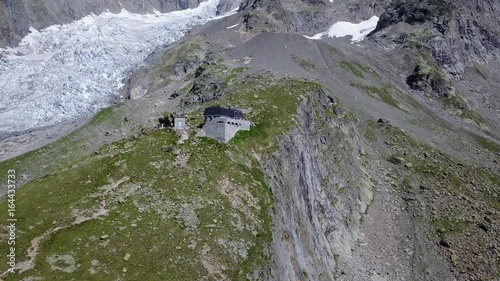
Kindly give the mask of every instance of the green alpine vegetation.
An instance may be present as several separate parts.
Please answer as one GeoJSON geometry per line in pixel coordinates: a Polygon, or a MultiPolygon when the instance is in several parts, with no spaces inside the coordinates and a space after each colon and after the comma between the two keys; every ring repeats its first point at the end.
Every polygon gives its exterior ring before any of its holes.
{"type": "MultiPolygon", "coordinates": [[[[206,275],[211,280],[227,279],[244,280],[251,276],[268,273],[270,262],[266,249],[271,241],[271,209],[273,196],[260,169],[259,159],[273,151],[277,138],[293,126],[298,106],[307,95],[314,95],[322,88],[315,83],[284,78],[272,83],[257,75],[244,83],[236,82],[232,85],[239,90],[233,94],[223,96],[217,103],[231,105],[237,102],[239,107],[250,110],[246,117],[256,124],[250,132],[241,132],[227,145],[211,139],[192,137],[186,144],[178,145],[176,133],[168,129],[144,130],[143,134],[106,145],[91,155],[48,175],[27,183],[17,192],[18,228],[17,247],[19,262],[25,261],[17,278],[41,277],[45,279],[59,278],[63,274],[67,279],[90,280],[136,280],[141,277],[150,280],[196,280],[206,275]]],[[[108,108],[96,116],[91,125],[118,119],[108,108]]],[[[195,109],[190,115],[200,117],[202,112],[195,109]]],[[[1,244],[0,251],[7,252],[7,244],[1,244]]],[[[0,221],[6,222],[6,213],[1,213],[0,221]]],[[[67,142],[61,141],[53,145],[65,146],[67,142]]],[[[32,153],[45,153],[46,147],[32,153]]],[[[192,126],[201,120],[192,118],[192,126]]],[[[241,74],[243,69],[236,69],[233,73],[241,74]]],[[[7,208],[5,201],[0,204],[0,208],[7,208]]],[[[2,271],[6,271],[6,265],[1,264],[2,271]]],[[[5,280],[14,280],[12,275],[5,280]]]]}

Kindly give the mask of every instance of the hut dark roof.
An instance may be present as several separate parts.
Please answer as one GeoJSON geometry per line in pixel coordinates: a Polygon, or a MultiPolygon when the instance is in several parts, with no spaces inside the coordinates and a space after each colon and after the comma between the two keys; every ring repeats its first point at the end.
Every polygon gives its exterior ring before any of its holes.
{"type": "Polygon", "coordinates": [[[243,114],[241,110],[229,108],[225,108],[218,106],[210,106],[212,107],[207,107],[204,112],[205,119],[209,116],[224,116],[229,117],[235,119],[241,119],[243,118],[243,114]]]}

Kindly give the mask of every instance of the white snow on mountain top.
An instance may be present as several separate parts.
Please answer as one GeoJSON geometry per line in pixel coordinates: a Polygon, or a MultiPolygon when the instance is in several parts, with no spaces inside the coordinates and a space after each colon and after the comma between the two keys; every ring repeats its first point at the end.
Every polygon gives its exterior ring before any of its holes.
{"type": "Polygon", "coordinates": [[[313,36],[304,36],[309,39],[317,40],[321,39],[324,35],[328,35],[330,37],[341,37],[350,36],[352,37],[351,42],[358,42],[363,40],[365,36],[366,36],[376,28],[379,19],[377,16],[373,16],[373,17],[366,21],[361,22],[357,24],[346,22],[341,21],[336,23],[326,32],[319,33],[313,36]]]}
{"type": "Polygon", "coordinates": [[[105,13],[98,16],[91,15],[70,24],[51,26],[39,32],[32,28],[30,32],[16,48],[0,49],[0,133],[21,131],[59,123],[71,120],[79,116],[92,114],[109,105],[119,96],[119,89],[123,86],[121,82],[128,73],[140,65],[143,61],[156,47],[179,40],[194,25],[203,24],[216,17],[218,0],[209,0],[200,4],[197,8],[162,14],[136,15],[123,10],[119,14],[105,13]]]}

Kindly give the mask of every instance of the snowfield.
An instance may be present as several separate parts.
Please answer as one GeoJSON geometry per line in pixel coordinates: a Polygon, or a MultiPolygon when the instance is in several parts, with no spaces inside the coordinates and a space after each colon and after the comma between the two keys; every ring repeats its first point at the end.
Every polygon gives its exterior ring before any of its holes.
{"type": "Polygon", "coordinates": [[[363,40],[365,36],[366,36],[375,29],[379,20],[378,16],[374,16],[366,21],[361,22],[357,24],[352,23],[348,22],[337,22],[326,32],[319,33],[313,36],[304,36],[309,39],[316,40],[321,39],[324,35],[328,35],[330,37],[341,37],[350,36],[352,37],[351,42],[358,42],[363,40]]]}
{"type": "Polygon", "coordinates": [[[156,47],[179,40],[194,25],[203,24],[216,17],[218,0],[209,0],[200,4],[198,8],[162,14],[138,15],[122,10],[120,14],[104,13],[98,16],[91,15],[70,24],[52,26],[41,31],[33,29],[16,48],[0,49],[0,133],[5,133],[29,130],[72,120],[79,116],[92,114],[112,104],[119,96],[119,89],[123,86],[121,82],[133,69],[137,68],[156,47]]]}

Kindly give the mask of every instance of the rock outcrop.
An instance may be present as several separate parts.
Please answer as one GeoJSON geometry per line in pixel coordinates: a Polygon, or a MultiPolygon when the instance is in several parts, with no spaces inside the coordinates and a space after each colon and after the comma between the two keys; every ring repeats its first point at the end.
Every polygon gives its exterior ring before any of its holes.
{"type": "Polygon", "coordinates": [[[339,257],[349,253],[357,237],[362,217],[373,196],[373,186],[361,160],[361,155],[363,150],[359,135],[353,123],[347,119],[331,118],[327,111],[333,111],[325,94],[308,98],[299,109],[299,126],[280,140],[280,149],[264,162],[264,171],[270,178],[269,183],[275,198],[273,222],[273,237],[272,248],[274,262],[273,275],[279,280],[335,280],[340,273],[339,257]]]}
{"type": "Polygon", "coordinates": [[[196,103],[205,103],[209,101],[217,99],[221,97],[224,84],[224,82],[219,81],[215,78],[209,73],[204,73],[209,64],[206,60],[203,64],[196,69],[195,78],[197,78],[193,85],[189,91],[191,98],[185,101],[185,105],[188,105],[196,103]]]}
{"type": "Polygon", "coordinates": [[[434,67],[425,65],[419,65],[414,68],[413,73],[407,77],[407,83],[410,88],[414,90],[420,91],[426,93],[430,96],[437,98],[448,98],[454,94],[455,90],[453,87],[451,82],[447,76],[438,69],[434,67]]]}
{"type": "Polygon", "coordinates": [[[333,24],[338,21],[353,21],[355,22],[368,19],[374,15],[380,15],[383,11],[383,9],[388,0],[371,0],[366,3],[362,4],[354,0],[336,0],[332,1],[326,0],[244,0],[241,5],[241,9],[245,14],[245,27],[249,30],[259,32],[263,31],[274,32],[283,32],[307,34],[313,34],[324,31],[333,24]]]}
{"type": "Polygon", "coordinates": [[[411,48],[416,48],[431,55],[438,65],[444,68],[450,74],[460,74],[472,62],[484,63],[494,58],[500,57],[500,32],[498,28],[500,21],[498,17],[500,10],[500,3],[494,0],[476,1],[449,1],[433,0],[419,1],[415,0],[407,1],[396,0],[392,2],[381,16],[376,30],[372,34],[372,38],[376,41],[390,47],[411,48]]]}

